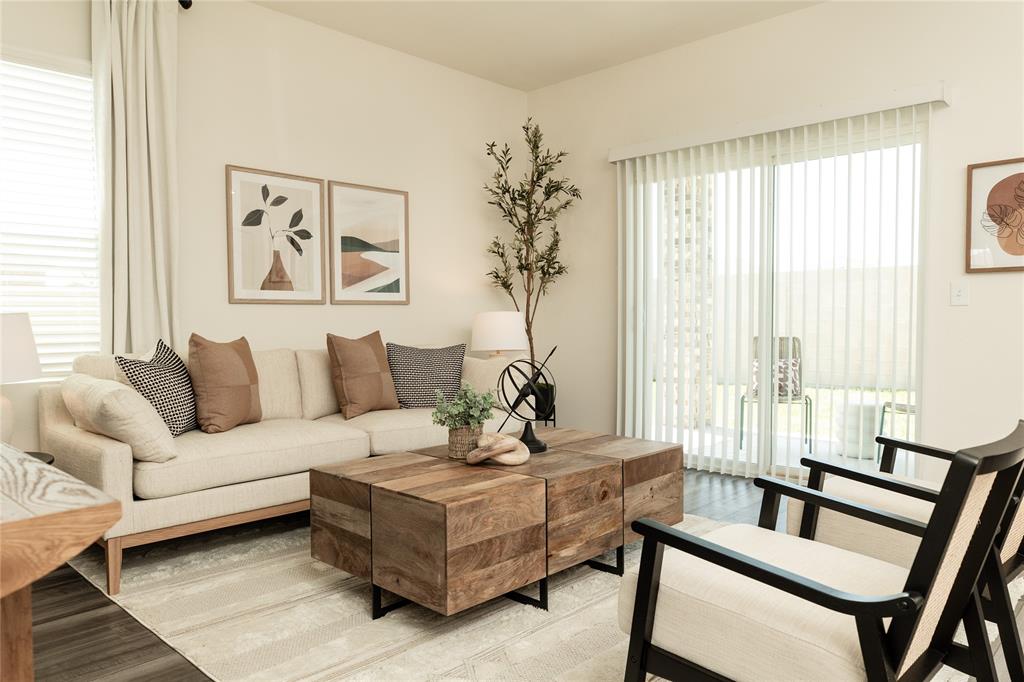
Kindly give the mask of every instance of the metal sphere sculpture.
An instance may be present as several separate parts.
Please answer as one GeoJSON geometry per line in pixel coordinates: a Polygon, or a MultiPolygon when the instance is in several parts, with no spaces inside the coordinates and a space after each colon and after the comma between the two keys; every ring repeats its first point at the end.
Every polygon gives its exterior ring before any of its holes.
{"type": "Polygon", "coordinates": [[[547,445],[537,438],[533,429],[533,421],[550,416],[554,408],[556,391],[554,376],[545,365],[556,349],[552,349],[543,362],[539,363],[524,359],[512,361],[500,374],[497,389],[498,397],[508,414],[502,426],[512,417],[525,424],[520,439],[533,455],[547,450],[547,445]]]}

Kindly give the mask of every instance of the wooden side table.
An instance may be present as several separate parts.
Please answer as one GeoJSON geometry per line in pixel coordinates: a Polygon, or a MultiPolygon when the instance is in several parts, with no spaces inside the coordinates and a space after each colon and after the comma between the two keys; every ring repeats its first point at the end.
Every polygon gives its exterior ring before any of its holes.
{"type": "Polygon", "coordinates": [[[31,596],[31,584],[79,553],[121,518],[121,505],[117,500],[28,454],[2,443],[0,447],[0,535],[3,539],[0,549],[0,679],[11,682],[33,679],[31,596]]]}

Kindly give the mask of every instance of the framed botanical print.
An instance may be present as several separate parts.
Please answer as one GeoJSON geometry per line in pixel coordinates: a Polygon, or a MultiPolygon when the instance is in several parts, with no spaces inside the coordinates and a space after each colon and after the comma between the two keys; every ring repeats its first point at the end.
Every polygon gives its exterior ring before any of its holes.
{"type": "Polygon", "coordinates": [[[967,169],[967,209],[966,272],[991,272],[1024,271],[1024,157],[969,165],[967,169]]]}
{"type": "Polygon", "coordinates": [[[408,193],[403,191],[332,181],[328,185],[331,304],[409,304],[408,193]]]}
{"type": "Polygon", "coordinates": [[[226,171],[229,303],[322,304],[326,302],[323,205],[323,180],[293,175],[227,165],[226,171]]]}

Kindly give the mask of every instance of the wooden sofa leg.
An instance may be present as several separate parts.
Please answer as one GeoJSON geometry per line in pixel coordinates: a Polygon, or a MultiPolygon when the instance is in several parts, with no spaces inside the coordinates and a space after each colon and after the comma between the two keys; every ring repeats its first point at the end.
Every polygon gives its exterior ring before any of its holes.
{"type": "Polygon", "coordinates": [[[107,539],[105,543],[105,552],[107,579],[107,592],[109,596],[113,596],[119,593],[120,589],[120,583],[122,559],[122,539],[119,537],[107,539]]]}

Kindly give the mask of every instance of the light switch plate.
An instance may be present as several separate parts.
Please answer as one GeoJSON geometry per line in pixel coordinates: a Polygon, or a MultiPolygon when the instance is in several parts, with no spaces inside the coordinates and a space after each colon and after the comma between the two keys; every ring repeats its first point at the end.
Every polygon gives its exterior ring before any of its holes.
{"type": "Polygon", "coordinates": [[[950,282],[950,306],[968,306],[970,301],[969,288],[967,283],[963,280],[950,282]]]}

